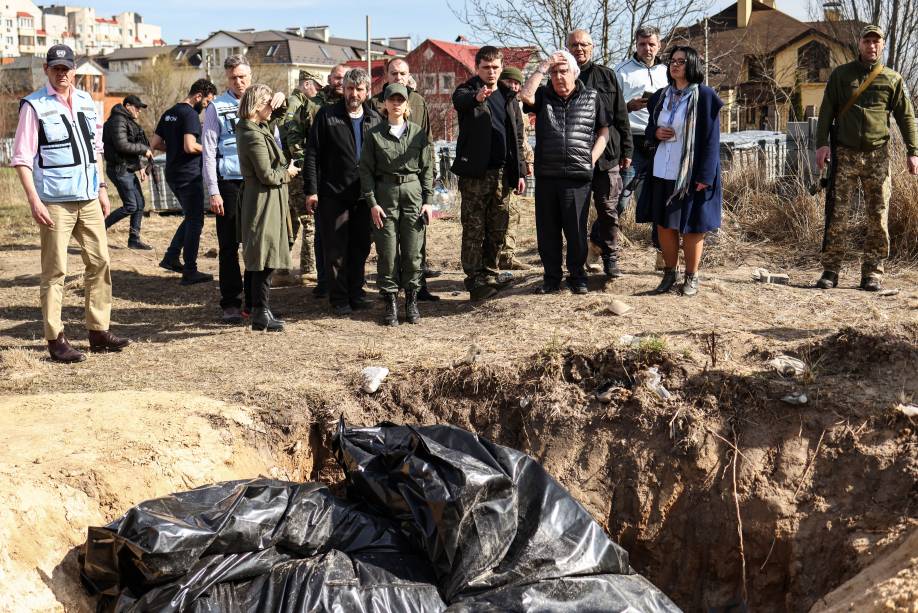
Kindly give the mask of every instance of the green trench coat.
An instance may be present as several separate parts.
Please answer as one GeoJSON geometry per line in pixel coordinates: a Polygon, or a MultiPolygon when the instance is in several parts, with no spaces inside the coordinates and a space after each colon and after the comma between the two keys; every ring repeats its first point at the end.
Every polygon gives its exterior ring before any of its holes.
{"type": "Polygon", "coordinates": [[[266,268],[277,269],[291,269],[290,246],[294,238],[290,221],[287,185],[289,181],[286,158],[274,138],[269,126],[258,124],[248,119],[241,119],[236,128],[238,152],[241,171],[244,181],[240,192],[237,220],[237,234],[242,245],[243,261],[247,270],[260,271],[266,268]]]}

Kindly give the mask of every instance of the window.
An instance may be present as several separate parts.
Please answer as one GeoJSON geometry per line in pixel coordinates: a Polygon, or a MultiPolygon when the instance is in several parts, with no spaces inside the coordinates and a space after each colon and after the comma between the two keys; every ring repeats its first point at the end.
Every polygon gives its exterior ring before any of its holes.
{"type": "Polygon", "coordinates": [[[425,94],[433,94],[437,93],[437,76],[433,74],[425,74],[423,75],[419,75],[420,81],[419,83],[421,91],[425,94]]]}
{"type": "Polygon", "coordinates": [[[774,57],[763,58],[759,56],[746,56],[746,61],[748,77],[747,81],[763,81],[770,80],[774,72],[774,57]]]}
{"type": "Polygon", "coordinates": [[[447,93],[452,92],[455,88],[455,75],[452,73],[439,73],[439,88],[440,92],[447,93]]]}
{"type": "Polygon", "coordinates": [[[324,46],[321,45],[319,46],[320,50],[326,59],[332,59],[332,57],[328,49],[324,46]]]}
{"type": "Polygon", "coordinates": [[[276,44],[271,44],[266,53],[267,58],[268,57],[274,57],[280,45],[276,44]]]}
{"type": "Polygon", "coordinates": [[[797,62],[800,79],[806,82],[827,82],[830,65],[830,55],[828,47],[816,41],[812,41],[798,48],[797,57],[797,62]]]}
{"type": "Polygon", "coordinates": [[[184,56],[186,52],[184,49],[179,49],[176,54],[175,59],[177,61],[181,60],[184,56]]]}
{"type": "Polygon", "coordinates": [[[6,27],[11,30],[12,30],[14,23],[12,19],[7,19],[6,22],[6,27]]]}

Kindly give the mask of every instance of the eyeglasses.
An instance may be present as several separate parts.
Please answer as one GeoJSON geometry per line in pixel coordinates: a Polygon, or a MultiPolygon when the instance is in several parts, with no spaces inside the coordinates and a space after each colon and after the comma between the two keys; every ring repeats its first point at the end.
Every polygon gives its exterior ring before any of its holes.
{"type": "Polygon", "coordinates": [[[571,44],[570,43],[569,48],[585,48],[592,47],[594,43],[584,42],[576,42],[571,44]]]}
{"type": "Polygon", "coordinates": [[[669,65],[682,66],[686,65],[687,64],[687,60],[683,58],[679,58],[677,59],[673,59],[669,61],[669,65]]]}

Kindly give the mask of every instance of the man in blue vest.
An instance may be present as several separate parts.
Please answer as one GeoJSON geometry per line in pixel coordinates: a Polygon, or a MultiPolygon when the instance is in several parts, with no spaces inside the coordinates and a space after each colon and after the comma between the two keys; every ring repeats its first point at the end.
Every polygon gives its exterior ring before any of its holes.
{"type": "Polygon", "coordinates": [[[70,239],[74,236],[80,244],[85,265],[84,284],[86,325],[91,351],[120,351],[131,342],[113,335],[109,330],[112,295],[109,257],[104,219],[111,212],[106,183],[101,181],[103,153],[102,126],[96,106],[89,94],[75,88],[74,52],[66,45],[55,45],[48,50],[44,69],[49,84],[21,100],[12,161],[30,206],[32,217],[40,227],[41,267],[40,296],[45,337],[52,360],[60,362],[79,362],[85,360],[85,354],[71,346],[65,336],[61,313],[70,239]]]}
{"type": "MultiPolygon", "coordinates": [[[[219,251],[219,282],[221,297],[222,321],[228,324],[242,323],[242,301],[240,296],[245,288],[238,258],[239,245],[236,228],[237,198],[243,183],[236,146],[235,127],[238,120],[238,107],[240,99],[251,84],[251,67],[245,55],[238,54],[227,57],[224,62],[227,90],[215,99],[205,111],[202,139],[204,184],[209,199],[210,209],[216,216],[216,228],[219,251]]],[[[284,107],[285,95],[279,91],[272,99],[272,107],[276,110],[284,107]]]]}

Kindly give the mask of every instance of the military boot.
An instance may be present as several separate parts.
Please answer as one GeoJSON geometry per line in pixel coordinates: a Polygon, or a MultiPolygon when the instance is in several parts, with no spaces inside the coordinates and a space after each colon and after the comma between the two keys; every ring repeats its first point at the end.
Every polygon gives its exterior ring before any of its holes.
{"type": "Polygon", "coordinates": [[[863,276],[860,284],[860,288],[866,291],[875,292],[881,290],[881,281],[879,277],[875,275],[867,275],[863,276]]]}
{"type": "Polygon", "coordinates": [[[816,287],[820,289],[828,289],[835,288],[838,283],[838,273],[830,270],[825,270],[820,278],[816,283],[816,287]]]}
{"type": "Polygon", "coordinates": [[[385,309],[381,324],[385,326],[398,326],[399,324],[398,318],[397,295],[396,293],[383,293],[382,297],[385,305],[385,309]]]}
{"type": "Polygon", "coordinates": [[[604,273],[608,278],[616,278],[621,277],[622,273],[618,266],[618,261],[617,256],[611,254],[609,255],[603,255],[602,258],[604,273]]]}
{"type": "Polygon", "coordinates": [[[407,322],[411,324],[415,324],[419,323],[420,315],[418,308],[418,290],[406,290],[406,301],[405,305],[406,317],[407,322]]]}

